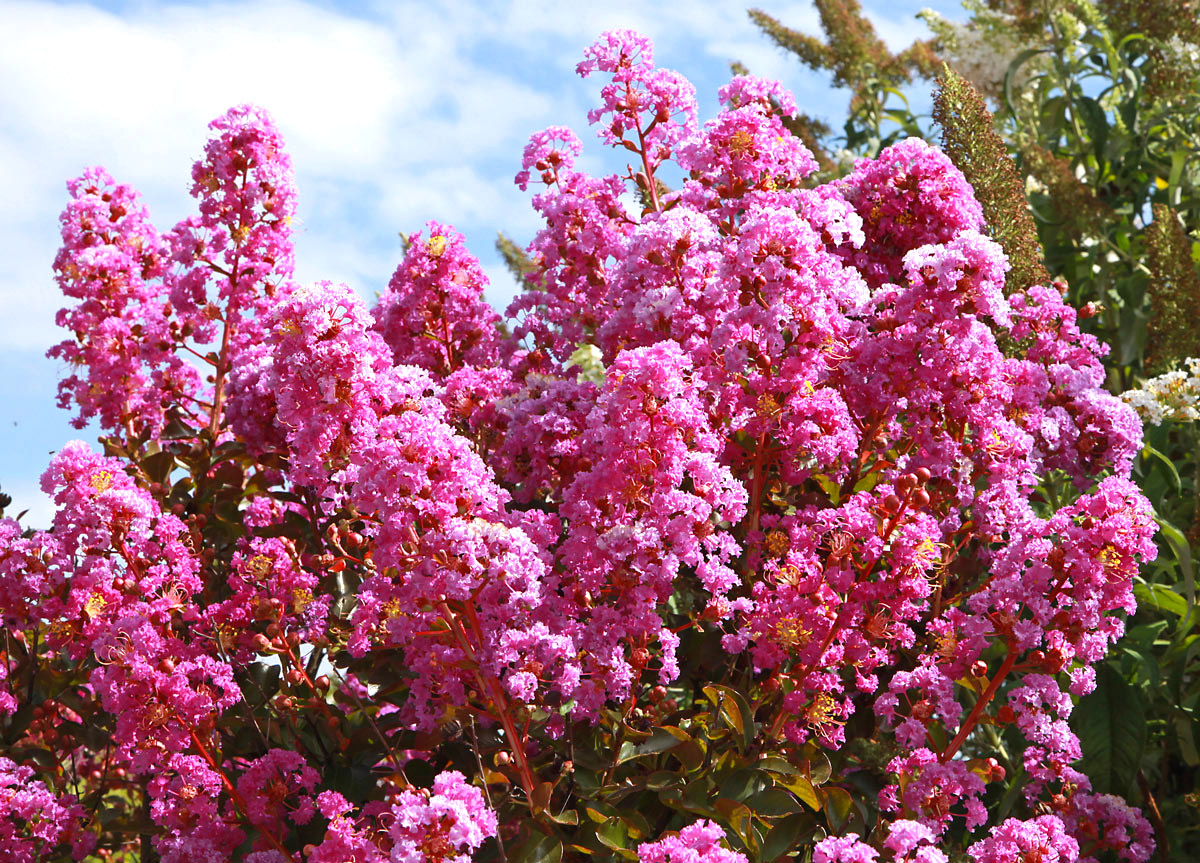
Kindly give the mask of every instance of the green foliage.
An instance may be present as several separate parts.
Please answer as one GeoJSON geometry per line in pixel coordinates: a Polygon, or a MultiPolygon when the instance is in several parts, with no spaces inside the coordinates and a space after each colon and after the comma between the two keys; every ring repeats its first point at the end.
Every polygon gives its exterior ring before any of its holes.
{"type": "MultiPolygon", "coordinates": [[[[930,42],[917,42],[898,54],[891,53],[864,14],[857,0],[814,0],[825,36],[825,42],[787,27],[761,10],[753,9],[749,12],[751,20],[780,47],[792,53],[814,70],[831,72],[835,84],[851,89],[850,111],[844,126],[845,146],[859,155],[874,156],[881,149],[901,137],[919,132],[902,89],[916,78],[932,78],[937,68],[930,42]]],[[[813,130],[815,138],[826,137],[810,119],[802,118],[799,128],[813,130]]],[[[813,150],[820,162],[821,151],[813,150]]]]}
{"type": "Polygon", "coordinates": [[[529,284],[528,280],[535,267],[525,250],[517,243],[502,232],[499,231],[495,245],[497,251],[500,255],[511,274],[521,286],[528,288],[529,284]]]}

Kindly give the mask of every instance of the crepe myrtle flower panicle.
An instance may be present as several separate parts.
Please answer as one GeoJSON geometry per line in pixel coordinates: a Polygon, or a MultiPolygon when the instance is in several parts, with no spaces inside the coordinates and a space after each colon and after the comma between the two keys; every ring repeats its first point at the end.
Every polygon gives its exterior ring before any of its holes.
{"type": "Polygon", "coordinates": [[[883,150],[876,159],[860,159],[852,173],[839,181],[838,188],[862,218],[866,240],[859,250],[842,250],[848,261],[857,267],[872,287],[899,279],[904,254],[913,248],[932,243],[945,243],[961,230],[980,230],[984,227],[982,210],[964,176],[944,154],[919,138],[908,138],[883,150]]]}
{"type": "Polygon", "coordinates": [[[67,184],[72,199],[60,217],[63,243],[53,264],[60,289],[78,304],[59,310],[55,322],[74,336],[50,349],[48,356],[66,361],[73,371],[59,383],[59,407],[79,406],[72,424],[81,429],[94,416],[108,433],[161,433],[169,406],[178,399],[194,397],[201,389],[198,371],[173,353],[178,336],[162,281],[169,264],[169,244],[152,225],[138,194],[128,185],[118,184],[101,168],[93,168],[67,184]]]}
{"type": "Polygon", "coordinates": [[[57,795],[35,778],[31,767],[17,765],[8,758],[0,757],[0,854],[10,863],[39,863],[47,853],[57,849],[66,849],[72,860],[82,860],[96,845],[95,835],[82,827],[87,817],[87,811],[69,794],[57,795]]]}
{"type": "Polygon", "coordinates": [[[1078,863],[1097,863],[1105,858],[1106,852],[1122,863],[1146,863],[1153,857],[1155,846],[1154,832],[1148,820],[1135,808],[1119,797],[1109,794],[1098,794],[1080,789],[1074,793],[1060,815],[1068,832],[1077,840],[1081,849],[1078,863]]]}
{"type": "Polygon", "coordinates": [[[724,830],[717,824],[709,820],[703,819],[683,828],[676,834],[666,836],[656,841],[639,844],[637,851],[639,863],[747,863],[746,855],[726,847],[724,830]]]}
{"type": "Polygon", "coordinates": [[[582,153],[583,144],[570,127],[554,126],[534,134],[525,148],[522,160],[522,170],[516,175],[514,182],[523,191],[527,190],[532,177],[536,174],[539,180],[547,186],[559,185],[574,174],[575,159],[582,153]]]}
{"type": "Polygon", "coordinates": [[[776,80],[766,79],[748,75],[736,75],[718,90],[718,99],[720,103],[734,109],[754,104],[767,111],[775,110],[785,117],[795,117],[798,113],[798,108],[792,93],[776,80]]]}
{"type": "Polygon", "coordinates": [[[392,863],[426,863],[432,859],[449,863],[470,863],[473,853],[488,839],[497,833],[497,815],[488,805],[481,791],[467,783],[464,776],[455,770],[439,773],[434,780],[432,791],[408,789],[400,793],[390,812],[391,823],[387,833],[392,845],[388,860],[392,863]]]}
{"type": "Polygon", "coordinates": [[[896,863],[947,863],[948,857],[945,852],[936,847],[938,837],[936,833],[920,822],[909,820],[897,820],[887,826],[887,837],[884,841],[884,847],[894,852],[896,863]]]}
{"type": "Polygon", "coordinates": [[[694,87],[676,71],[654,68],[652,45],[648,39],[630,30],[615,30],[604,33],[597,42],[585,50],[585,59],[576,66],[579,76],[586,77],[595,72],[610,73],[613,79],[601,89],[602,106],[588,111],[588,122],[600,125],[598,133],[602,141],[614,147],[627,145],[645,153],[647,167],[651,169],[671,157],[675,146],[695,130],[697,108],[694,87]]]}
{"type": "Polygon", "coordinates": [[[204,860],[229,859],[235,850],[246,838],[245,830],[226,821],[221,800],[223,788],[222,776],[200,755],[172,755],[154,774],[148,784],[151,817],[162,831],[154,840],[154,846],[163,863],[199,863],[204,860]]]}
{"type": "MultiPolygon", "coordinates": [[[[379,840],[383,833],[369,816],[352,817],[354,808],[340,793],[333,791],[321,791],[316,798],[316,804],[320,814],[329,821],[324,836],[319,844],[308,846],[306,860],[310,863],[344,863],[349,860],[358,863],[388,863],[388,853],[379,840]]],[[[375,803],[374,808],[381,809],[383,804],[375,803]]]]}
{"type": "MultiPolygon", "coordinates": [[[[626,257],[623,241],[637,224],[622,199],[628,189],[618,176],[594,178],[584,174],[559,174],[555,185],[534,196],[532,203],[546,221],[527,249],[534,266],[527,278],[531,288],[515,296],[505,315],[514,322],[514,337],[531,340],[535,348],[562,363],[605,321],[614,302],[608,296],[613,266],[626,257]]],[[[528,358],[532,371],[549,371],[534,364],[536,353],[528,358]]]]}
{"type": "Polygon", "coordinates": [[[874,848],[861,841],[859,835],[855,833],[849,833],[844,836],[831,836],[821,840],[813,848],[813,863],[875,863],[879,857],[879,852],[874,848]]]}
{"type": "Polygon", "coordinates": [[[967,852],[976,863],[1022,863],[1031,859],[1037,859],[1046,863],[1076,863],[1079,859],[1079,843],[1065,832],[1062,821],[1054,815],[1044,815],[1025,821],[1011,818],[992,828],[988,837],[968,847],[967,852]]]}
{"type": "Polygon", "coordinates": [[[235,325],[243,319],[266,310],[277,288],[290,279],[294,268],[290,226],[296,210],[295,176],[281,136],[268,113],[250,104],[235,107],[209,124],[213,133],[200,160],[193,165],[191,194],[198,200],[199,216],[181,222],[170,235],[174,259],[183,268],[171,279],[171,300],[179,312],[202,330],[216,331],[204,309],[208,302],[219,303],[227,325],[235,325]]]}
{"type": "Polygon", "coordinates": [[[496,365],[500,359],[499,317],[482,297],[489,282],[477,259],[468,252],[462,234],[439,222],[429,222],[425,231],[412,235],[407,253],[373,312],[376,327],[392,350],[395,361],[422,367],[439,377],[444,377],[465,366],[482,368],[496,365]]]}

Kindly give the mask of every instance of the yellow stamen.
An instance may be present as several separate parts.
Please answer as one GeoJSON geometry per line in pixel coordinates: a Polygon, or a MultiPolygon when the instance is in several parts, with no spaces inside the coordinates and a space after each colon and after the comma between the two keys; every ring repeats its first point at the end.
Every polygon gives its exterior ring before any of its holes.
{"type": "Polygon", "coordinates": [[[429,238],[426,245],[426,250],[430,257],[439,258],[445,251],[447,244],[447,238],[442,235],[434,235],[429,238]]]}

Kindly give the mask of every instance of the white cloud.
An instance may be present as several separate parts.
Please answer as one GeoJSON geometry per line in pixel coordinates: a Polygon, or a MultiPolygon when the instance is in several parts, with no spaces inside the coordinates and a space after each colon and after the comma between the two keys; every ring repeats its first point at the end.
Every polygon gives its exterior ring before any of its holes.
{"type": "Polygon", "coordinates": [[[37,482],[25,481],[11,486],[5,484],[0,489],[12,499],[10,506],[5,509],[5,518],[16,518],[20,514],[22,527],[44,530],[48,528],[53,520],[55,508],[53,499],[42,492],[37,482]]]}

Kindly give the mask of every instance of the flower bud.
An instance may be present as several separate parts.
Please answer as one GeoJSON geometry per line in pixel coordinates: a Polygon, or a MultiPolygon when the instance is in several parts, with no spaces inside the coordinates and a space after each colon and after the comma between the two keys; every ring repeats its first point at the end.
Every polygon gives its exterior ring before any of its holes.
{"type": "Polygon", "coordinates": [[[272,649],[272,645],[269,639],[264,635],[260,633],[254,636],[252,642],[256,650],[260,653],[269,653],[272,649]]]}

